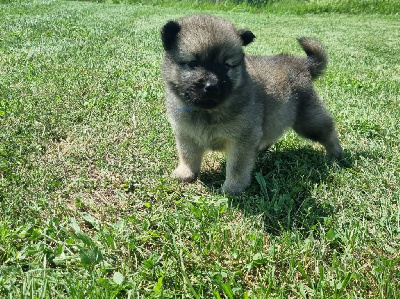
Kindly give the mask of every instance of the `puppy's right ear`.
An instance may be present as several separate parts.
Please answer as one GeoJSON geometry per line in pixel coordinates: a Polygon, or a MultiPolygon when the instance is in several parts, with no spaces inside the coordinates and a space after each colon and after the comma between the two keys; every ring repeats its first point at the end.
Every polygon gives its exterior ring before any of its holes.
{"type": "Polygon", "coordinates": [[[163,27],[161,31],[161,37],[164,49],[167,51],[171,50],[171,49],[174,44],[176,40],[177,36],[181,29],[180,25],[177,22],[173,21],[168,21],[163,27]]]}
{"type": "Polygon", "coordinates": [[[256,38],[254,34],[250,31],[246,29],[242,29],[238,31],[238,33],[242,41],[242,45],[245,46],[247,46],[249,44],[256,38]]]}

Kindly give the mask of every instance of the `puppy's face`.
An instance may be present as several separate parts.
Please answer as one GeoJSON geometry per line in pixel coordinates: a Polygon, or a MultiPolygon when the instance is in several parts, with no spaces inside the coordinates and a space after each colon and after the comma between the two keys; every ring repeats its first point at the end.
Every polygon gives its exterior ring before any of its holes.
{"type": "Polygon", "coordinates": [[[213,109],[226,100],[234,89],[241,85],[244,66],[244,54],[241,47],[248,44],[254,39],[254,35],[249,31],[245,30],[237,31],[230,22],[208,15],[193,15],[176,22],[171,20],[162,28],[162,40],[166,54],[164,60],[164,78],[178,97],[192,106],[203,109],[213,109]]]}

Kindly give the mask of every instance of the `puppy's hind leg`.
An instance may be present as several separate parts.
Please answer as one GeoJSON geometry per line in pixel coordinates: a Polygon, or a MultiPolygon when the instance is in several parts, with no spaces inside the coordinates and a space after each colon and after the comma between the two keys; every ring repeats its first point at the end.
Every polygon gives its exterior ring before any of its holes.
{"type": "Polygon", "coordinates": [[[304,137],[320,143],[324,146],[328,154],[334,157],[338,157],[343,151],[336,133],[333,118],[322,104],[315,93],[315,92],[310,93],[300,98],[300,100],[296,120],[293,129],[300,135],[304,137]]]}

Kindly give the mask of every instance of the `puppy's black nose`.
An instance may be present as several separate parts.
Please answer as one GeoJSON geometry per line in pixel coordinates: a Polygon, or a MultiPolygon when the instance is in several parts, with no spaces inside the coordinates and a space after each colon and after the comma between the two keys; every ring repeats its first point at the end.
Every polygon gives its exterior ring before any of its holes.
{"type": "Polygon", "coordinates": [[[219,87],[218,83],[215,83],[207,82],[204,87],[205,91],[208,92],[217,92],[219,91],[219,87]]]}

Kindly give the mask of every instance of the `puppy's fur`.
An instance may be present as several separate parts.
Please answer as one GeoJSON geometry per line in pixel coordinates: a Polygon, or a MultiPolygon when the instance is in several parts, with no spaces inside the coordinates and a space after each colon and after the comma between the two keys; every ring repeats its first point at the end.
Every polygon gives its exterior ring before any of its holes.
{"type": "Polygon", "coordinates": [[[179,158],[179,166],[173,171],[172,176],[184,182],[193,181],[200,170],[202,156],[207,149],[227,151],[226,179],[221,189],[228,194],[239,194],[250,184],[252,171],[258,151],[268,148],[272,144],[290,127],[302,136],[321,143],[329,155],[339,156],[342,151],[334,126],[334,121],[319,99],[312,85],[312,80],[318,77],[326,67],[327,61],[326,53],[319,42],[310,38],[302,38],[298,40],[307,56],[297,57],[288,55],[268,56],[245,56],[241,47],[252,42],[255,37],[250,30],[236,30],[229,21],[210,15],[194,15],[175,21],[168,21],[162,29],[161,36],[165,52],[163,63],[163,76],[165,83],[167,115],[175,133],[179,158]]]}

